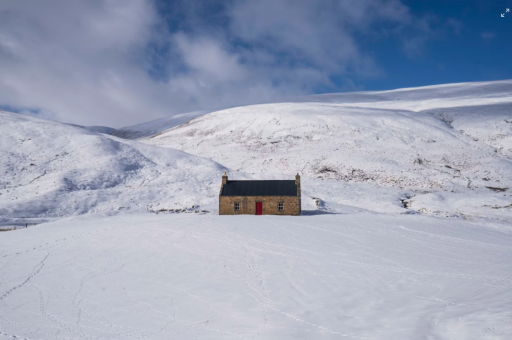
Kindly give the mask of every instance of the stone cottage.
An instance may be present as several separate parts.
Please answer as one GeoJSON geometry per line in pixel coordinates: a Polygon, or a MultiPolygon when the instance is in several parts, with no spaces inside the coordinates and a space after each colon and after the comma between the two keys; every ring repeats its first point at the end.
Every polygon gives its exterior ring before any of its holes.
{"type": "Polygon", "coordinates": [[[300,177],[297,173],[295,180],[229,180],[225,172],[222,178],[222,183],[219,195],[219,215],[236,215],[240,214],[263,215],[300,215],[301,211],[301,196],[300,177]]]}

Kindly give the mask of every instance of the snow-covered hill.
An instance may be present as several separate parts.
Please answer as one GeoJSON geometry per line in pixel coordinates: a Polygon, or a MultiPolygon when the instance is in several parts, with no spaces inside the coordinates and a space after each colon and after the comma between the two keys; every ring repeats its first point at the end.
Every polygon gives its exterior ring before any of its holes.
{"type": "Polygon", "coordinates": [[[322,95],[302,98],[295,102],[247,106],[218,111],[195,118],[187,123],[143,140],[149,144],[174,148],[199,156],[209,158],[237,171],[264,176],[301,173],[309,178],[330,179],[351,183],[371,183],[379,186],[412,190],[411,198],[404,202],[411,209],[424,212],[444,212],[468,214],[494,213],[493,208],[510,217],[512,178],[512,81],[455,84],[389,91],[322,95]]]}
{"type": "Polygon", "coordinates": [[[123,210],[170,209],[184,208],[209,209],[216,207],[220,176],[226,169],[214,162],[174,150],[156,147],[91,132],[82,128],[7,112],[0,112],[0,224],[12,224],[63,217],[73,215],[123,210]]]}
{"type": "Polygon", "coordinates": [[[92,132],[107,134],[110,134],[116,130],[116,129],[110,127],[100,126],[84,126],[73,124],[67,124],[69,125],[85,129],[92,132]]]}
{"type": "Polygon", "coordinates": [[[432,108],[475,105],[470,101],[476,99],[481,104],[491,104],[510,101],[511,94],[510,89],[512,80],[505,80],[503,81],[459,83],[435,85],[412,88],[405,88],[383,91],[369,91],[315,95],[298,98],[293,102],[312,102],[331,103],[354,104],[361,107],[364,103],[369,107],[374,107],[381,108],[387,104],[391,108],[399,108],[414,111],[420,111],[432,108]]]}
{"type": "MultiPolygon", "coordinates": [[[[270,176],[249,175],[232,171],[212,161],[175,150],[145,144],[89,131],[81,127],[0,111],[0,223],[0,229],[33,222],[41,222],[80,214],[117,213],[127,210],[189,209],[189,211],[207,211],[215,213],[218,209],[218,192],[223,171],[227,171],[237,179],[266,178],[270,176]]],[[[320,181],[305,177],[303,181],[303,209],[310,212],[319,208],[325,211],[341,212],[366,210],[393,213],[405,211],[401,200],[409,196],[407,190],[380,187],[369,183],[356,185],[333,180],[320,181]]],[[[272,178],[290,178],[289,175],[271,174],[272,178]]]]}
{"type": "Polygon", "coordinates": [[[167,117],[131,126],[124,127],[110,132],[114,136],[126,139],[131,139],[135,140],[151,136],[174,127],[181,125],[192,119],[210,112],[212,111],[196,111],[177,115],[171,117],[167,117]]]}
{"type": "Polygon", "coordinates": [[[425,213],[440,216],[512,219],[512,81],[497,82],[445,85],[391,91],[323,95],[301,98],[295,102],[248,106],[212,112],[195,112],[124,129],[124,137],[139,138],[157,132],[153,137],[140,140],[147,144],[94,133],[85,129],[15,114],[0,113],[0,140],[0,215],[2,224],[23,223],[28,219],[47,218],[126,209],[174,209],[200,205],[206,210],[215,211],[220,175],[226,165],[231,179],[286,179],[298,172],[303,175],[303,209],[346,213],[348,206],[358,209],[390,213],[425,213]],[[169,147],[210,159],[223,165],[168,149],[169,147]],[[164,127],[185,123],[163,132],[164,127]]]}

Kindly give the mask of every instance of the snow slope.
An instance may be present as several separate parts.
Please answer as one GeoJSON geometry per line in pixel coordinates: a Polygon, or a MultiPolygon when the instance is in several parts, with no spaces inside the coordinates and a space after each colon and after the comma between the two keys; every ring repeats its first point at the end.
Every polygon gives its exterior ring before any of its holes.
{"type": "Polygon", "coordinates": [[[354,213],[293,217],[271,216],[224,216],[188,214],[126,214],[113,217],[79,217],[5,233],[0,236],[0,339],[183,339],[260,339],[273,340],[372,339],[503,340],[512,338],[510,307],[512,303],[512,232],[511,227],[493,223],[475,223],[414,215],[388,215],[369,213],[354,213]]]}
{"type": "Polygon", "coordinates": [[[196,111],[177,115],[171,117],[167,117],[131,126],[124,127],[110,132],[114,136],[126,139],[139,139],[151,136],[176,126],[181,125],[192,119],[210,112],[212,111],[196,111]]]}
{"type": "Polygon", "coordinates": [[[512,184],[512,81],[455,84],[389,91],[322,95],[302,98],[295,102],[247,106],[218,111],[197,118],[142,141],[149,144],[174,148],[199,156],[209,158],[237,171],[262,176],[277,174],[292,176],[298,172],[309,178],[330,179],[351,183],[370,183],[378,186],[406,190],[410,200],[403,205],[420,212],[471,215],[500,215],[504,218],[512,218],[511,198],[512,184]]]}
{"type": "MultiPolygon", "coordinates": [[[[121,212],[125,210],[140,210],[183,209],[214,212],[218,211],[218,193],[222,173],[228,169],[211,161],[166,148],[157,147],[92,132],[66,124],[3,112],[0,115],[0,222],[0,229],[9,229],[14,226],[47,221],[73,215],[121,212]]],[[[313,178],[303,178],[303,210],[339,211],[339,204],[351,205],[354,211],[373,211],[394,213],[406,211],[401,200],[411,196],[408,190],[384,188],[370,184],[355,184],[336,181],[315,182],[313,178]]],[[[236,179],[269,178],[269,176],[249,175],[237,172],[236,179]]],[[[276,174],[271,178],[283,178],[287,176],[276,174]]]]}
{"type": "Polygon", "coordinates": [[[190,208],[195,205],[197,209],[211,209],[217,206],[219,179],[225,168],[214,162],[174,150],[155,147],[91,132],[84,129],[46,120],[0,111],[0,225],[22,224],[74,215],[123,210],[144,210],[190,208]]]}
{"type": "Polygon", "coordinates": [[[82,128],[92,132],[107,134],[110,134],[116,130],[116,129],[110,127],[100,126],[84,126],[73,124],[67,124],[69,125],[82,128]]]}
{"type": "Polygon", "coordinates": [[[436,85],[413,88],[406,88],[384,91],[364,91],[360,92],[325,94],[301,97],[293,101],[297,102],[313,102],[345,104],[346,105],[355,104],[359,107],[364,106],[368,107],[381,108],[386,105],[390,108],[394,109],[399,108],[414,111],[420,111],[433,108],[460,106],[466,106],[473,99],[477,99],[480,104],[492,104],[504,102],[510,102],[511,93],[510,89],[512,80],[503,80],[505,81],[477,82],[446,84],[436,85]]]}

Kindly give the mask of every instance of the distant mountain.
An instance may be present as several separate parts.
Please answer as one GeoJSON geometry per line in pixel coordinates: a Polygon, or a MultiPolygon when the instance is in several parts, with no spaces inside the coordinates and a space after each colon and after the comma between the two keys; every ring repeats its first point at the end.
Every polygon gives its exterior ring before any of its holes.
{"type": "Polygon", "coordinates": [[[461,106],[460,103],[465,101],[467,102],[474,98],[478,98],[481,102],[484,98],[488,98],[486,103],[493,103],[492,98],[503,100],[511,95],[510,90],[512,80],[504,80],[506,81],[478,82],[460,83],[435,85],[412,88],[406,88],[383,91],[368,91],[314,95],[297,98],[292,102],[314,102],[325,103],[356,104],[360,106],[366,103],[373,107],[376,105],[381,108],[384,102],[389,102],[385,105],[395,107],[408,105],[407,109],[415,111],[424,109],[419,104],[441,107],[461,106]]]}
{"type": "Polygon", "coordinates": [[[116,129],[110,127],[100,126],[84,126],[73,124],[66,124],[73,126],[85,129],[89,131],[99,133],[106,134],[110,134],[116,130],[116,129]]]}
{"type": "Polygon", "coordinates": [[[169,129],[173,127],[181,125],[192,119],[210,112],[212,111],[196,111],[177,115],[171,117],[167,117],[139,124],[125,127],[110,132],[112,135],[120,138],[137,140],[148,137],[169,129]]]}

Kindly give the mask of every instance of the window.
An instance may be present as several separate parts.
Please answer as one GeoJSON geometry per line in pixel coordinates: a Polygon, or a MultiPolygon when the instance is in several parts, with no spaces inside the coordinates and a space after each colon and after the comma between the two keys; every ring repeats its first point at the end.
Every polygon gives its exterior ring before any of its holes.
{"type": "Polygon", "coordinates": [[[240,204],[241,203],[238,202],[234,203],[234,209],[235,211],[239,211],[240,209],[240,204]]]}
{"type": "Polygon", "coordinates": [[[283,211],[284,209],[284,203],[278,203],[278,211],[283,211]]]}

